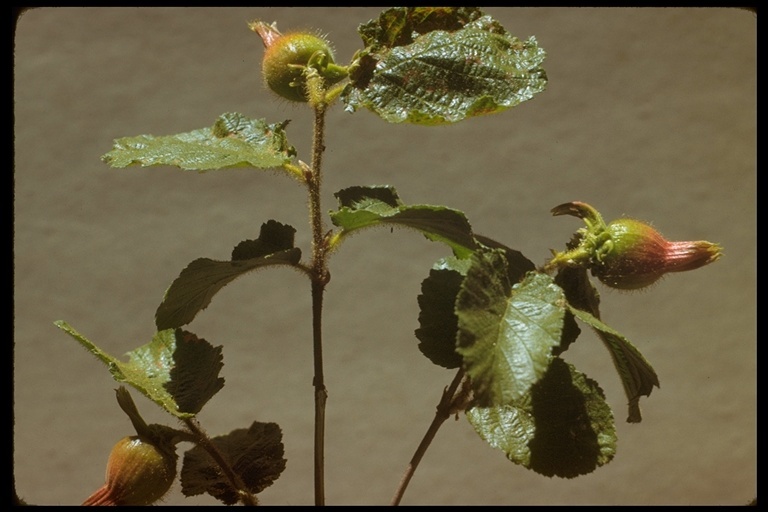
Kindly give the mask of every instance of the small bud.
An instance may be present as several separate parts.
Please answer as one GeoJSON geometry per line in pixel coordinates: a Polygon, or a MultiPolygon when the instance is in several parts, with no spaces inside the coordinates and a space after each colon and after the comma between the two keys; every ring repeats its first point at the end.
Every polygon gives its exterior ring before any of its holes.
{"type": "Polygon", "coordinates": [[[651,285],[667,273],[693,270],[717,260],[722,254],[720,245],[705,241],[690,241],[674,242],[666,240],[659,232],[647,224],[633,219],[619,219],[607,225],[608,239],[596,248],[591,269],[593,275],[606,285],[614,288],[628,290],[642,288],[651,285]]]}
{"type": "Polygon", "coordinates": [[[115,444],[108,459],[105,484],[84,501],[83,505],[110,505],[115,506],[126,505],[137,506],[150,505],[160,499],[168,492],[176,477],[176,451],[165,451],[143,436],[130,436],[122,439],[115,444]]]}

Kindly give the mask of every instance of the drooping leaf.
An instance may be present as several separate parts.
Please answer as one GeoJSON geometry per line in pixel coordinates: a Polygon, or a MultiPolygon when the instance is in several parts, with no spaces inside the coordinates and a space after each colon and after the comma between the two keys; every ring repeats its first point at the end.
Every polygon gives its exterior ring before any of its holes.
{"type": "Polygon", "coordinates": [[[588,312],[569,306],[570,310],[576,318],[593,328],[604,343],[608,349],[621,380],[628,400],[628,414],[627,423],[640,423],[642,418],[639,406],[639,397],[644,396],[649,396],[654,386],[659,387],[659,380],[653,368],[639,351],[622,335],[608,326],[588,312]]]}
{"type": "MultiPolygon", "coordinates": [[[[578,267],[565,267],[560,270],[555,277],[555,283],[563,289],[568,303],[572,306],[592,313],[595,317],[599,318],[599,293],[589,280],[585,269],[578,267]]],[[[573,314],[568,309],[564,324],[564,334],[560,346],[554,351],[555,355],[559,355],[566,350],[577,339],[581,332],[573,314]]]]}
{"type": "Polygon", "coordinates": [[[559,270],[555,277],[555,281],[563,290],[570,305],[578,309],[589,312],[593,316],[599,319],[600,315],[599,305],[600,303],[600,294],[590,281],[587,274],[587,270],[581,267],[566,267],[559,270]]]}
{"type": "Polygon", "coordinates": [[[542,475],[572,478],[589,473],[611,461],[615,454],[617,440],[613,415],[601,389],[596,383],[559,358],[554,358],[543,378],[537,382],[520,398],[509,403],[486,406],[474,405],[466,411],[467,418],[481,437],[492,446],[503,451],[510,460],[542,475]]]}
{"type": "Polygon", "coordinates": [[[531,272],[519,283],[512,285],[509,279],[508,265],[501,249],[479,250],[472,256],[472,264],[462,284],[456,300],[456,312],[458,319],[457,351],[463,358],[464,366],[471,379],[475,395],[482,405],[506,404],[523,396],[533,384],[541,378],[546,371],[552,358],[552,350],[560,343],[565,313],[565,302],[562,290],[546,274],[531,272]]]}
{"type": "Polygon", "coordinates": [[[124,362],[106,353],[63,321],[59,321],[55,324],[67,333],[108,366],[110,372],[115,380],[132,386],[171,414],[180,418],[192,417],[199,412],[207,401],[217,393],[224,385],[224,379],[218,376],[223,365],[221,347],[213,347],[207,341],[180,329],[168,329],[157,332],[151,342],[127,353],[129,360],[124,362]]]}
{"type": "MultiPolygon", "coordinates": [[[[277,424],[254,422],[249,429],[237,429],[226,435],[215,437],[211,440],[216,448],[229,462],[235,474],[239,476],[249,492],[257,494],[273,484],[280,476],[286,465],[281,429],[277,424]]],[[[233,505],[239,501],[238,493],[207,452],[198,445],[185,453],[180,476],[183,494],[187,497],[207,493],[227,505],[233,505]]]]}
{"type": "Polygon", "coordinates": [[[101,158],[104,162],[115,168],[123,168],[135,165],[144,167],[162,165],[178,167],[182,169],[202,172],[210,170],[250,166],[259,169],[278,168],[291,162],[295,154],[295,149],[288,144],[284,129],[287,123],[277,124],[268,124],[263,120],[254,120],[237,113],[228,113],[220,116],[212,127],[195,130],[190,132],[167,136],[143,135],[116,139],[112,150],[101,158]]]}
{"type": "Polygon", "coordinates": [[[330,213],[333,224],[342,228],[345,235],[357,230],[373,226],[396,225],[421,231],[428,239],[445,243],[450,246],[456,256],[467,257],[476,247],[470,224],[462,212],[444,207],[425,205],[403,205],[393,187],[353,187],[340,191],[335,194],[339,201],[339,209],[330,213]]]}
{"type": "Polygon", "coordinates": [[[471,117],[498,112],[516,106],[544,90],[547,80],[545,71],[540,67],[546,55],[533,36],[524,42],[506,32],[496,20],[474,8],[394,8],[384,12],[379,18],[361,26],[359,30],[366,48],[358,54],[358,60],[350,75],[351,80],[341,95],[348,111],[354,111],[363,106],[392,123],[406,122],[428,125],[452,123],[471,117]]]}
{"type": "Polygon", "coordinates": [[[174,281],[166,292],[162,302],[156,312],[156,328],[160,330],[182,326],[192,321],[198,313],[207,307],[215,294],[232,281],[244,274],[256,269],[274,265],[296,265],[301,257],[301,249],[293,247],[294,228],[274,221],[270,221],[262,225],[258,240],[245,240],[233,249],[231,261],[219,261],[201,257],[191,262],[174,281]]]}

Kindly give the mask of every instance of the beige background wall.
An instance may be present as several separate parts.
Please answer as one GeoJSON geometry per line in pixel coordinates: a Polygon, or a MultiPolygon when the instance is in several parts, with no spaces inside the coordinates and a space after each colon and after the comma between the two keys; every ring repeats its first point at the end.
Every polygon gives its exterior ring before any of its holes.
{"type": "MultiPolygon", "coordinates": [[[[647,291],[625,295],[602,288],[604,320],[623,333],[645,354],[660,376],[661,388],[642,401],[644,423],[624,424],[625,398],[607,352],[593,335],[584,335],[565,356],[602,385],[618,419],[619,451],[611,464],[577,480],[548,479],[515,465],[480,440],[464,418],[444,424],[405,495],[404,504],[745,504],[756,495],[756,16],[740,9],[486,8],[513,34],[523,39],[534,34],[547,52],[548,89],[531,101],[502,114],[438,128],[389,125],[366,111],[351,115],[338,106],[329,113],[324,208],[334,208],[333,192],[351,185],[392,184],[406,202],[447,205],[465,211],[475,230],[516,247],[539,264],[580,226],[577,219],[550,217],[549,208],[572,199],[590,202],[611,219],[625,214],[652,221],[670,239],[710,239],[726,247],[723,260],[699,271],[673,276],[647,291]]],[[[257,237],[260,224],[272,218],[297,227],[297,245],[309,250],[304,191],[289,179],[252,169],[196,175],[169,168],[111,170],[99,161],[117,137],[149,133],[161,136],[209,126],[222,112],[237,111],[273,122],[292,119],[287,131],[301,158],[309,160],[309,113],[274,99],[260,84],[261,43],[245,24],[252,19],[277,20],[280,29],[313,28],[329,35],[343,63],[361,46],[356,26],[379,15],[379,8],[251,8],[48,8],[29,11],[19,19],[15,35],[14,304],[14,473],[19,494],[34,504],[78,504],[101,483],[111,444],[132,431],[126,416],[116,406],[113,381],[104,367],[52,324],[61,318],[116,356],[148,342],[154,333],[153,314],[167,286],[192,259],[204,256],[223,260],[240,240],[257,237]]],[[[432,263],[448,251],[407,231],[372,230],[351,239],[332,260],[325,321],[327,387],[327,501],[331,504],[387,504],[431,417],[440,394],[454,374],[434,366],[416,349],[417,295],[432,263]]],[[[260,495],[264,504],[312,503],[312,382],[308,285],[298,273],[272,269],[241,279],[225,288],[188,328],[224,349],[226,386],[199,415],[203,426],[214,436],[261,419],[282,425],[289,463],[280,481],[260,495]]],[[[134,398],[148,422],[175,423],[158,408],[134,392],[134,398]]],[[[176,487],[165,503],[218,503],[206,497],[185,501],[176,487]]]]}

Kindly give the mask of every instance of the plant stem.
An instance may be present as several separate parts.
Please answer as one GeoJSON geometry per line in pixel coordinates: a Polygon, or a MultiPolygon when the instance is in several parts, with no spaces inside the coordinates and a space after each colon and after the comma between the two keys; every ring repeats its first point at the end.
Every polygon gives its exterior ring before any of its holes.
{"type": "Polygon", "coordinates": [[[314,118],[312,154],[312,166],[306,177],[309,193],[310,222],[312,229],[312,253],[311,278],[314,375],[313,383],[315,391],[314,474],[315,496],[315,506],[325,505],[324,486],[324,440],[325,408],[327,392],[324,382],[322,347],[322,312],[324,289],[330,277],[327,268],[327,251],[321,203],[321,177],[322,155],[324,151],[324,136],[326,103],[322,102],[313,104],[314,118]]]}
{"type": "Polygon", "coordinates": [[[216,447],[211,440],[193,419],[185,419],[184,422],[187,427],[194,436],[198,445],[205,449],[218,465],[233,487],[237,489],[240,500],[245,505],[250,506],[254,506],[258,505],[258,499],[252,494],[248,490],[244,483],[231,467],[227,460],[216,447]]]}
{"type": "Polygon", "coordinates": [[[394,496],[391,505],[395,506],[399,505],[406,489],[415,471],[428,448],[442,424],[449,418],[454,411],[457,397],[457,390],[465,375],[464,370],[460,368],[450,385],[444,389],[442,397],[436,408],[436,413],[434,418],[407,467],[394,496]]]}

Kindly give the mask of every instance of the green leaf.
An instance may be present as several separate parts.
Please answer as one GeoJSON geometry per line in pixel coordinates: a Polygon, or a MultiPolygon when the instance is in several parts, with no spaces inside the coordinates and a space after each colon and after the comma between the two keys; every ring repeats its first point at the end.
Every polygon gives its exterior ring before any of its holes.
{"type": "Polygon", "coordinates": [[[297,265],[301,257],[301,250],[293,247],[294,228],[274,221],[270,221],[262,225],[259,240],[246,240],[237,245],[232,252],[232,261],[219,261],[201,257],[191,262],[174,281],[166,292],[163,300],[156,312],[156,328],[160,330],[182,326],[192,321],[198,313],[207,307],[216,293],[238,277],[255,269],[276,265],[297,265]]]}
{"type": "MultiPolygon", "coordinates": [[[[458,330],[458,320],[455,310],[455,302],[463,281],[471,264],[471,258],[460,259],[449,257],[440,259],[433,267],[428,277],[422,282],[422,292],[418,299],[420,309],[419,320],[420,326],[415,332],[421,352],[435,364],[449,369],[461,366],[462,358],[456,351],[456,342],[458,330]]],[[[523,279],[526,273],[535,269],[535,265],[519,252],[483,236],[475,235],[476,240],[487,247],[502,249],[507,261],[509,282],[515,283],[523,279]]]]}
{"type": "Polygon", "coordinates": [[[569,304],[578,309],[589,312],[596,318],[600,318],[600,313],[599,309],[600,299],[599,293],[589,280],[586,269],[581,267],[565,267],[560,269],[555,277],[555,282],[563,289],[569,304]]]}
{"type": "Polygon", "coordinates": [[[440,269],[433,268],[428,276],[422,283],[421,288],[422,292],[417,298],[420,309],[419,320],[420,327],[414,332],[420,342],[418,347],[421,352],[435,364],[449,369],[461,367],[462,357],[457,353],[455,348],[458,325],[458,319],[454,310],[454,303],[464,277],[460,272],[446,268],[440,269]]]}
{"type": "Polygon", "coordinates": [[[207,401],[217,393],[224,385],[224,379],[217,376],[223,366],[221,347],[213,347],[206,340],[197,338],[194,334],[180,329],[170,329],[157,332],[151,342],[127,353],[129,361],[123,362],[103,351],[63,321],[57,321],[56,325],[67,333],[108,366],[110,372],[116,381],[129,384],[173,415],[180,418],[189,418],[198,413],[207,401]]]}
{"type": "Polygon", "coordinates": [[[589,473],[611,461],[615,455],[617,438],[613,416],[603,392],[596,382],[586,377],[560,358],[554,358],[545,375],[521,397],[508,403],[486,406],[474,405],[466,411],[467,418],[481,438],[494,447],[502,450],[511,461],[543,475],[571,478],[589,473]]]}
{"type": "Polygon", "coordinates": [[[502,249],[507,262],[509,283],[516,283],[522,280],[528,272],[535,270],[535,264],[527,258],[520,252],[490,238],[480,235],[475,235],[475,240],[484,246],[491,249],[502,249]]]}
{"type": "Polygon", "coordinates": [[[103,156],[102,160],[114,168],[122,168],[139,164],[143,167],[162,165],[178,167],[182,169],[202,172],[217,169],[252,166],[259,169],[278,168],[290,163],[295,155],[295,149],[288,144],[284,129],[287,123],[275,124],[268,124],[263,120],[253,120],[237,113],[229,113],[221,115],[213,126],[175,135],[161,136],[144,135],[116,139],[112,150],[103,156]]]}
{"type": "Polygon", "coordinates": [[[482,405],[505,404],[519,398],[545,373],[552,358],[552,349],[558,346],[561,338],[565,313],[565,301],[562,290],[554,284],[549,276],[536,272],[529,273],[522,282],[512,285],[509,279],[508,265],[502,249],[479,250],[472,256],[472,264],[462,284],[456,300],[458,323],[457,351],[463,358],[466,371],[470,375],[476,397],[482,405]]]}
{"type": "Polygon", "coordinates": [[[528,100],[545,88],[547,80],[545,71],[540,67],[546,55],[533,36],[524,42],[506,32],[498,22],[475,9],[435,8],[395,8],[384,12],[378,19],[360,27],[361,37],[368,47],[360,53],[342,97],[350,112],[364,106],[391,123],[405,122],[428,125],[452,123],[471,117],[499,112],[528,100]]]}
{"type": "MultiPolygon", "coordinates": [[[[249,429],[237,429],[226,435],[216,437],[211,440],[218,450],[230,463],[233,470],[241,479],[248,491],[257,495],[279,478],[286,465],[280,427],[274,423],[254,422],[249,429]]],[[[239,502],[238,493],[207,452],[198,445],[185,453],[180,476],[183,494],[187,497],[207,493],[229,506],[239,502]]]]}
{"type": "Polygon", "coordinates": [[[617,332],[589,313],[569,305],[569,309],[577,318],[593,328],[609,350],[615,366],[620,377],[628,400],[628,414],[627,423],[639,423],[642,419],[639,406],[639,396],[649,396],[654,386],[659,387],[659,380],[654,370],[644,357],[624,336],[617,332]]]}
{"type": "MultiPolygon", "coordinates": [[[[569,305],[592,313],[594,317],[599,317],[599,294],[597,290],[588,279],[586,270],[580,267],[563,267],[555,277],[555,283],[563,289],[569,305]]],[[[573,314],[568,310],[565,317],[563,338],[560,345],[554,354],[559,355],[568,349],[571,343],[575,342],[581,332],[573,314]]]]}
{"type": "Polygon", "coordinates": [[[480,9],[472,7],[462,7],[458,8],[450,7],[403,7],[388,9],[381,13],[379,17],[359,26],[358,31],[365,45],[373,48],[402,46],[410,44],[414,41],[414,34],[422,34],[437,30],[455,31],[484,15],[480,9]]]}
{"type": "Polygon", "coordinates": [[[470,224],[462,212],[444,207],[425,205],[403,205],[393,187],[352,187],[340,191],[335,194],[339,201],[340,209],[330,213],[333,224],[342,228],[342,235],[346,235],[357,230],[373,226],[394,225],[411,228],[420,231],[430,240],[442,242],[450,246],[457,257],[468,257],[476,247],[470,224]]]}

